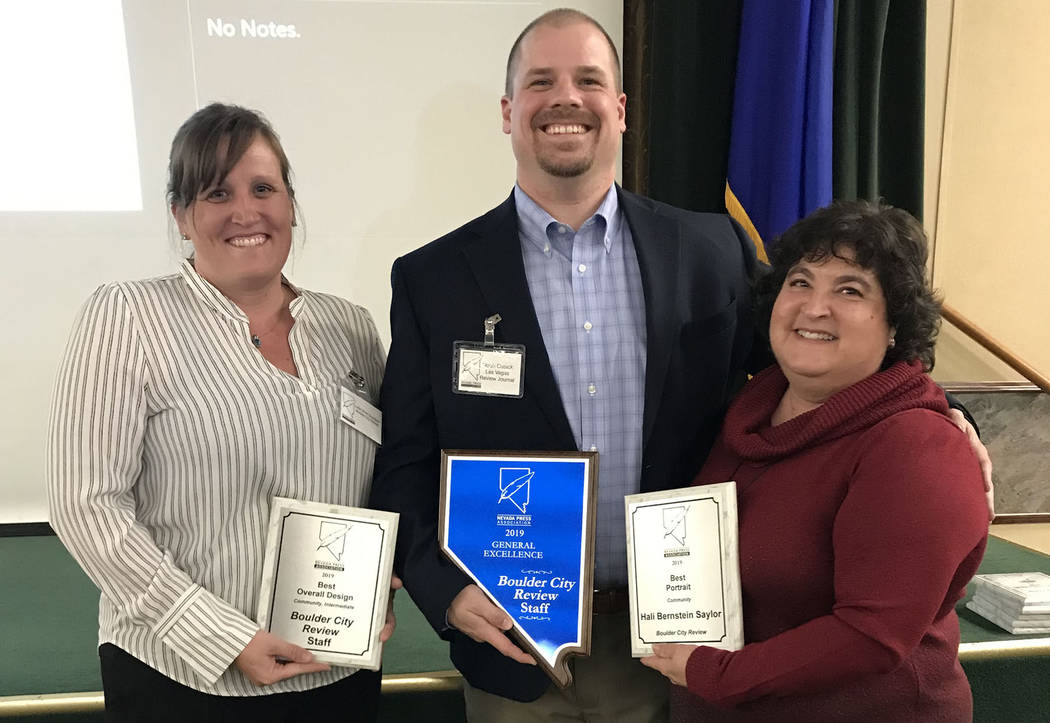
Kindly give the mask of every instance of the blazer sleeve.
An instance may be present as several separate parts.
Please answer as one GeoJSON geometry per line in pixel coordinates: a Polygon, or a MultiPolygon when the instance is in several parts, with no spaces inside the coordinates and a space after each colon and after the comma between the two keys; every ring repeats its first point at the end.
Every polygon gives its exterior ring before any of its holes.
{"type": "Polygon", "coordinates": [[[439,550],[437,535],[440,450],[430,371],[430,350],[414,305],[401,258],[392,268],[391,343],[380,399],[383,416],[383,444],[376,457],[370,506],[400,513],[395,568],[412,598],[437,632],[447,633],[446,611],[453,599],[471,580],[445,560],[439,550]]]}

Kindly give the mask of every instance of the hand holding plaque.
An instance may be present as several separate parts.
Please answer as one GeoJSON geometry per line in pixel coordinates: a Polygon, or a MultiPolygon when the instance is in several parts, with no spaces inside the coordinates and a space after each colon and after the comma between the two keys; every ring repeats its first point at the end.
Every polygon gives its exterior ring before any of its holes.
{"type": "Polygon", "coordinates": [[[334,665],[379,669],[382,649],[380,634],[386,620],[398,517],[396,513],[294,500],[276,497],[273,502],[258,614],[259,623],[263,629],[312,652],[316,660],[334,665]]]}
{"type": "Polygon", "coordinates": [[[701,644],[728,650],[739,650],[743,645],[735,482],[625,496],[632,656],[637,657],[652,655],[652,643],[676,643],[701,644]]]}
{"type": "Polygon", "coordinates": [[[597,452],[477,452],[443,451],[441,468],[440,545],[451,561],[471,577],[483,594],[510,617],[512,624],[509,634],[562,688],[572,682],[566,656],[589,653],[592,591],[593,546],[597,452]]]}

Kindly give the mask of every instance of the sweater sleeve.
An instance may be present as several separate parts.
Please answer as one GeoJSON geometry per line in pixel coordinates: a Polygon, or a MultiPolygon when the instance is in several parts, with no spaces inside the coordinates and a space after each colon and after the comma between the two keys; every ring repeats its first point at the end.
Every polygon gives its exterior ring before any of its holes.
{"type": "Polygon", "coordinates": [[[49,426],[47,479],[51,523],[66,547],[105,596],[131,618],[154,631],[173,652],[189,664],[206,683],[214,684],[259,629],[257,623],[195,582],[175,562],[170,551],[158,548],[148,529],[137,520],[135,485],[142,467],[143,442],[147,421],[148,367],[131,309],[120,286],[103,286],[87,301],[78,318],[58,373],[49,426]]]}
{"type": "Polygon", "coordinates": [[[731,705],[765,696],[782,696],[826,690],[866,675],[891,671],[917,647],[932,622],[950,613],[980,561],[988,531],[980,471],[966,440],[945,417],[921,409],[893,416],[866,433],[846,495],[835,518],[833,533],[835,602],[830,613],[732,653],[700,645],[687,661],[687,686],[692,692],[718,705],[731,705]]]}

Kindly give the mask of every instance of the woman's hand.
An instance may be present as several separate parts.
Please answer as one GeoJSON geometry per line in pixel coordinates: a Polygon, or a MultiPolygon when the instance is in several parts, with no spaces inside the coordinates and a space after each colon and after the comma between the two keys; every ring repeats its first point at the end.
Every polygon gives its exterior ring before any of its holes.
{"type": "Polygon", "coordinates": [[[313,655],[305,649],[268,632],[259,630],[233,662],[256,686],[268,685],[300,674],[325,671],[330,669],[329,664],[314,661],[313,655]]]}
{"type": "Polygon", "coordinates": [[[396,617],[394,611],[394,599],[396,590],[401,589],[403,585],[402,581],[396,575],[392,575],[390,586],[390,594],[388,600],[385,625],[380,632],[380,641],[385,642],[391,638],[396,628],[396,617]]]}
{"type": "Polygon", "coordinates": [[[680,644],[665,644],[655,643],[653,647],[654,655],[641,658],[642,664],[656,670],[667,677],[675,685],[686,687],[686,666],[691,653],[699,646],[680,644]]]}

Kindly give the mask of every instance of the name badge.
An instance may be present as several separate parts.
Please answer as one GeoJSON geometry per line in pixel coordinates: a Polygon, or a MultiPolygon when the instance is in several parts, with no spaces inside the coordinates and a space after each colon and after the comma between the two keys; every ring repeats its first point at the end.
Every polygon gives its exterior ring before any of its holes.
{"type": "Polygon", "coordinates": [[[484,319],[485,339],[483,343],[456,341],[453,345],[453,369],[452,388],[454,393],[477,395],[522,398],[524,390],[524,368],[525,346],[518,344],[494,344],[494,327],[501,317],[497,314],[484,319]]]}
{"type": "Polygon", "coordinates": [[[381,444],[382,412],[365,397],[364,378],[352,371],[348,375],[349,380],[353,387],[346,383],[342,384],[340,390],[340,417],[342,422],[373,440],[377,444],[381,444]]]}

